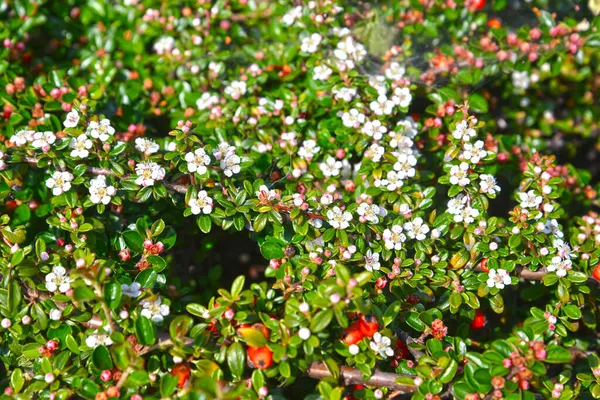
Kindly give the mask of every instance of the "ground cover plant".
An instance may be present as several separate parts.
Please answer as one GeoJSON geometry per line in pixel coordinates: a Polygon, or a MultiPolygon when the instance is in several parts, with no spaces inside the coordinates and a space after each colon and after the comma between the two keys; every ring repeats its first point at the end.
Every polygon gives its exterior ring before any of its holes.
{"type": "Polygon", "coordinates": [[[384,399],[600,399],[600,376],[598,320],[600,218],[598,214],[600,43],[600,3],[541,0],[266,1],[262,0],[103,0],[75,1],[11,0],[0,3],[0,253],[0,398],[32,399],[384,399]]]}

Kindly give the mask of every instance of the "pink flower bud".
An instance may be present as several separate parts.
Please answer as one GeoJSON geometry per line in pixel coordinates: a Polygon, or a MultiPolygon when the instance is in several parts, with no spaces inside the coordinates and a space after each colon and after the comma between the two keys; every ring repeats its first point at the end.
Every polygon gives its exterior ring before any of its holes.
{"type": "Polygon", "coordinates": [[[25,325],[29,325],[30,324],[32,320],[30,316],[28,315],[22,316],[21,323],[25,325]]]}
{"type": "Polygon", "coordinates": [[[7,329],[12,325],[12,321],[10,319],[6,318],[5,318],[0,322],[0,326],[5,329],[7,329]]]}
{"type": "Polygon", "coordinates": [[[129,316],[129,314],[127,310],[121,310],[119,314],[119,317],[122,319],[127,319],[129,316]]]}
{"type": "Polygon", "coordinates": [[[48,340],[45,346],[48,350],[53,351],[57,350],[59,346],[58,342],[55,340],[48,340]]]}
{"type": "Polygon", "coordinates": [[[153,244],[152,240],[148,239],[146,239],[143,243],[143,247],[148,250],[149,249],[153,246],[153,244]]]}
{"type": "Polygon", "coordinates": [[[263,398],[267,396],[268,394],[268,388],[266,387],[261,387],[258,391],[258,396],[261,398],[263,398]]]}
{"type": "Polygon", "coordinates": [[[108,382],[112,377],[112,372],[109,370],[107,369],[103,371],[102,372],[100,376],[100,377],[103,382],[108,382]]]}
{"type": "Polygon", "coordinates": [[[122,249],[119,253],[119,257],[124,261],[128,261],[131,257],[131,254],[129,249],[122,249]]]}
{"type": "Polygon", "coordinates": [[[55,379],[55,377],[53,373],[48,373],[44,376],[44,380],[49,384],[53,383],[55,379]]]}

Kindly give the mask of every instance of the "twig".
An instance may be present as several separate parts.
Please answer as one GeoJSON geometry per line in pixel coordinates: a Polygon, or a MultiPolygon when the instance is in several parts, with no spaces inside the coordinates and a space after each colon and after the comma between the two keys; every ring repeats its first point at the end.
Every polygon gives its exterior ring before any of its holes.
{"type": "Polygon", "coordinates": [[[396,334],[406,343],[408,351],[412,354],[414,358],[418,361],[420,357],[424,356],[426,354],[425,353],[419,350],[415,349],[410,346],[410,344],[414,343],[418,343],[417,341],[406,332],[398,328],[396,330],[396,334]]]}
{"type": "MultiPolygon", "coordinates": [[[[376,370],[368,381],[364,380],[361,372],[357,369],[345,366],[340,368],[340,374],[346,385],[359,384],[375,387],[385,387],[401,393],[411,393],[417,390],[417,386],[397,383],[396,380],[402,377],[414,378],[413,376],[384,372],[376,370]]],[[[310,378],[321,379],[333,376],[324,362],[314,362],[308,367],[307,374],[310,378]]]]}

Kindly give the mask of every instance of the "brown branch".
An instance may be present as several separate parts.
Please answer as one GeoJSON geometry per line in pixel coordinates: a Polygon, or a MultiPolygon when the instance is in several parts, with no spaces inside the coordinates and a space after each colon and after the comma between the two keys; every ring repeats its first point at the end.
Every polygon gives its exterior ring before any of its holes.
{"type": "MultiPolygon", "coordinates": [[[[385,387],[401,393],[411,393],[417,390],[417,386],[397,383],[396,380],[402,377],[415,378],[408,375],[402,375],[376,370],[369,380],[365,381],[360,370],[353,368],[344,366],[340,368],[340,373],[345,385],[357,384],[374,387],[385,387]]],[[[308,376],[315,379],[321,379],[333,376],[324,362],[312,362],[307,371],[308,376]]]]}
{"type": "Polygon", "coordinates": [[[415,343],[419,344],[419,342],[408,334],[408,333],[398,328],[397,327],[396,332],[397,336],[405,342],[407,346],[408,351],[412,354],[414,358],[418,361],[421,357],[425,355],[425,353],[419,350],[415,349],[410,346],[410,344],[415,343]]]}

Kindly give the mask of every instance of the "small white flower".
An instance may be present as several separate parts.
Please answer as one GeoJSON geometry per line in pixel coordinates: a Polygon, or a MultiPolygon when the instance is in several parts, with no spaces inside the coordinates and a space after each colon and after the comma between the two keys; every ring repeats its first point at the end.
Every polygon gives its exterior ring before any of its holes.
{"type": "Polygon", "coordinates": [[[555,219],[550,219],[552,220],[548,220],[544,226],[543,232],[547,234],[551,234],[557,237],[562,239],[564,237],[564,233],[563,233],[557,220],[555,219]]]}
{"type": "Polygon", "coordinates": [[[398,62],[392,62],[389,66],[385,71],[385,75],[387,79],[394,80],[398,80],[403,77],[406,71],[403,65],[402,67],[398,62]]]}
{"type": "Polygon", "coordinates": [[[412,239],[423,240],[427,237],[426,236],[430,229],[424,222],[422,218],[418,217],[411,221],[407,221],[404,225],[404,230],[408,236],[412,239]]]}
{"type": "Polygon", "coordinates": [[[284,25],[290,26],[294,23],[296,19],[300,18],[302,15],[302,6],[296,6],[290,10],[282,17],[282,21],[284,25]]]}
{"type": "Polygon", "coordinates": [[[357,93],[357,90],[354,88],[342,87],[338,89],[334,88],[332,91],[336,100],[341,100],[346,102],[350,102],[354,97],[357,93]]]}
{"type": "Polygon", "coordinates": [[[401,250],[402,248],[402,243],[406,241],[406,236],[404,235],[402,227],[399,225],[393,225],[391,229],[385,229],[382,237],[385,243],[385,247],[388,249],[401,250]]]}
{"type": "Polygon", "coordinates": [[[469,206],[466,206],[460,210],[456,215],[455,213],[454,220],[456,222],[463,222],[469,224],[473,223],[475,218],[479,216],[479,210],[476,209],[469,206]]]}
{"type": "Polygon", "coordinates": [[[101,203],[106,205],[110,203],[111,199],[116,193],[116,189],[111,185],[107,186],[106,182],[106,178],[104,175],[100,175],[90,181],[90,186],[89,190],[90,196],[90,200],[95,204],[99,204],[101,203]]]}
{"type": "Polygon", "coordinates": [[[243,81],[234,81],[227,87],[226,87],[224,92],[235,100],[239,99],[246,93],[247,87],[246,83],[243,81]]]}
{"type": "Polygon", "coordinates": [[[62,293],[67,292],[70,288],[70,284],[72,281],[68,275],[66,269],[59,265],[53,267],[52,272],[46,275],[45,279],[46,283],[46,288],[51,292],[56,292],[57,290],[62,293]]]}
{"type": "Polygon", "coordinates": [[[338,176],[343,165],[341,161],[336,161],[332,156],[328,156],[325,162],[320,163],[319,167],[320,169],[326,177],[338,176]]]}
{"type": "Polygon", "coordinates": [[[189,201],[189,205],[191,209],[192,214],[197,215],[201,213],[208,214],[212,213],[213,207],[213,202],[212,198],[208,196],[207,192],[204,190],[200,190],[202,191],[198,192],[197,198],[191,198],[189,201]]]}
{"type": "Polygon", "coordinates": [[[94,334],[88,336],[85,340],[86,345],[90,348],[95,348],[99,346],[109,346],[113,344],[112,340],[109,333],[110,329],[105,327],[106,328],[99,329],[94,332],[94,334]]]}
{"type": "Polygon", "coordinates": [[[385,148],[384,147],[377,144],[378,143],[374,143],[364,152],[364,157],[371,160],[376,163],[380,161],[385,152],[385,148]]]}
{"type": "Polygon", "coordinates": [[[572,269],[572,261],[569,259],[564,259],[560,256],[553,256],[551,263],[547,267],[548,272],[554,272],[555,270],[557,277],[561,278],[566,276],[568,270],[572,269]]]}
{"type": "Polygon", "coordinates": [[[465,162],[463,162],[459,165],[455,165],[451,167],[450,172],[450,183],[454,185],[465,186],[470,183],[469,172],[469,165],[465,162]]]}
{"type": "Polygon", "coordinates": [[[30,130],[21,130],[14,134],[9,140],[17,146],[21,146],[33,141],[34,139],[35,132],[30,130]]]}
{"type": "Polygon", "coordinates": [[[449,200],[448,205],[448,212],[455,215],[460,214],[464,208],[467,201],[467,197],[461,194],[456,197],[449,200]]]}
{"type": "Polygon", "coordinates": [[[239,173],[241,169],[240,164],[241,160],[239,156],[235,154],[230,154],[225,156],[225,158],[221,161],[220,166],[223,170],[223,172],[227,177],[231,177],[234,173],[235,174],[239,173]]]}
{"type": "Polygon", "coordinates": [[[124,295],[128,297],[135,298],[139,297],[141,293],[141,286],[138,282],[134,282],[130,285],[125,284],[121,284],[122,291],[123,295],[124,295]]]}
{"type": "Polygon", "coordinates": [[[310,160],[320,151],[320,147],[318,146],[317,145],[316,141],[311,139],[309,139],[304,141],[302,145],[298,151],[298,155],[302,158],[306,160],[310,160]]]}
{"type": "Polygon", "coordinates": [[[502,269],[494,270],[496,269],[490,269],[488,275],[487,285],[491,288],[495,287],[499,289],[503,289],[507,285],[511,285],[511,279],[509,274],[506,270],[502,269]]]}
{"type": "Polygon", "coordinates": [[[349,227],[349,223],[352,219],[352,214],[346,211],[343,211],[337,206],[332,209],[328,210],[327,215],[328,221],[331,226],[336,229],[345,229],[349,227]]]}
{"type": "Polygon", "coordinates": [[[145,187],[154,185],[155,181],[161,181],[165,176],[165,169],[156,163],[148,161],[137,164],[135,169],[137,177],[135,181],[136,185],[141,185],[145,187]]]}
{"type": "Polygon", "coordinates": [[[204,110],[208,109],[212,107],[219,102],[219,97],[212,94],[208,92],[206,92],[202,94],[202,96],[196,101],[196,105],[199,110],[204,110]]]}
{"type": "Polygon", "coordinates": [[[41,149],[44,151],[48,151],[51,145],[56,141],[56,137],[53,132],[48,131],[44,132],[36,132],[33,137],[32,146],[37,149],[41,149]]]}
{"type": "Polygon", "coordinates": [[[363,133],[370,137],[371,137],[375,140],[381,140],[383,136],[387,131],[386,127],[382,125],[381,121],[377,120],[368,121],[362,126],[361,131],[363,133]]]}
{"type": "Polygon", "coordinates": [[[458,140],[463,140],[467,142],[471,140],[471,138],[476,136],[475,129],[469,128],[467,120],[463,120],[456,125],[455,129],[452,134],[453,137],[458,140]]]}
{"type": "Polygon", "coordinates": [[[411,104],[412,96],[409,88],[403,87],[396,87],[394,90],[394,94],[392,97],[392,101],[397,105],[403,108],[407,107],[411,104]]]}
{"type": "Polygon", "coordinates": [[[217,148],[212,150],[213,154],[214,157],[218,160],[220,160],[226,156],[235,154],[236,147],[230,145],[229,143],[225,142],[220,142],[217,148]]]}
{"type": "Polygon", "coordinates": [[[313,34],[307,37],[302,40],[301,49],[303,52],[312,53],[316,52],[322,40],[322,36],[321,35],[317,33],[313,33],[313,34]]]}
{"type": "Polygon", "coordinates": [[[265,202],[269,202],[274,200],[277,199],[278,195],[276,190],[269,190],[267,186],[265,185],[261,185],[258,190],[255,194],[258,199],[265,202]]]}
{"type": "Polygon", "coordinates": [[[52,320],[57,321],[61,319],[62,315],[62,311],[61,311],[57,309],[52,309],[49,313],[49,318],[52,320]]]}
{"type": "Polygon", "coordinates": [[[141,312],[141,315],[153,321],[158,323],[163,321],[165,316],[168,316],[170,312],[170,309],[168,305],[162,303],[162,297],[157,297],[155,301],[145,300],[141,302],[143,309],[141,312]]]}
{"type": "Polygon", "coordinates": [[[394,101],[390,100],[383,94],[378,96],[377,100],[370,103],[370,107],[371,111],[377,115],[381,116],[382,115],[387,115],[391,114],[395,105],[394,101]]]}
{"type": "Polygon", "coordinates": [[[365,269],[370,272],[371,272],[375,270],[379,270],[381,265],[379,261],[380,255],[379,253],[374,253],[369,249],[365,255],[365,269]]]}
{"type": "Polygon", "coordinates": [[[86,158],[89,154],[89,150],[92,148],[93,142],[84,134],[77,136],[77,138],[72,138],[69,146],[73,149],[70,154],[71,157],[86,158]]]}
{"type": "Polygon", "coordinates": [[[379,354],[380,356],[385,358],[390,357],[394,355],[394,351],[391,347],[391,339],[385,336],[382,336],[380,332],[376,332],[373,337],[373,341],[370,342],[370,347],[374,352],[379,354]]]}
{"type": "Polygon", "coordinates": [[[357,128],[365,122],[365,115],[361,113],[356,109],[353,108],[347,112],[342,113],[342,121],[344,126],[352,128],[357,128]]]}
{"type": "Polygon", "coordinates": [[[371,205],[364,202],[359,205],[357,210],[357,214],[362,217],[361,220],[363,219],[370,222],[375,224],[379,222],[380,208],[379,206],[372,204],[371,205]]]}
{"type": "Polygon", "coordinates": [[[159,145],[151,140],[143,138],[136,138],[135,142],[135,146],[137,150],[145,154],[146,155],[150,155],[159,151],[160,147],[159,145]]]}
{"type": "Polygon", "coordinates": [[[393,166],[394,170],[397,171],[399,179],[403,180],[410,177],[415,177],[416,171],[414,167],[417,163],[417,159],[412,155],[403,154],[399,154],[397,158],[397,162],[393,166]]]}
{"type": "Polygon", "coordinates": [[[72,187],[70,182],[74,179],[73,175],[69,172],[63,172],[57,171],[52,174],[52,176],[46,180],[46,186],[51,189],[52,189],[53,195],[58,196],[67,191],[72,187]]]}
{"type": "Polygon", "coordinates": [[[153,46],[154,51],[159,55],[163,55],[164,53],[168,53],[172,51],[175,47],[175,42],[174,38],[168,36],[164,36],[160,38],[159,39],[153,46]]]}
{"type": "Polygon", "coordinates": [[[487,193],[491,195],[495,195],[495,194],[500,192],[501,188],[497,184],[495,177],[491,175],[487,174],[481,174],[480,177],[480,189],[482,193],[487,193]]]}
{"type": "Polygon", "coordinates": [[[100,141],[104,142],[108,141],[109,138],[114,135],[115,129],[111,125],[109,119],[102,119],[99,123],[95,121],[91,121],[88,125],[87,134],[96,139],[100,139],[100,141]]]}
{"type": "Polygon", "coordinates": [[[188,172],[192,173],[196,172],[201,175],[207,172],[206,166],[210,164],[210,157],[208,156],[203,148],[199,148],[192,152],[188,152],[185,156],[185,160],[187,163],[188,172]]]}
{"type": "Polygon", "coordinates": [[[66,128],[74,128],[78,125],[80,118],[79,114],[76,110],[72,110],[67,114],[66,118],[63,123],[66,128]]]}
{"type": "Polygon", "coordinates": [[[517,194],[519,199],[521,208],[532,208],[537,209],[542,202],[543,198],[535,193],[534,190],[530,190],[526,193],[524,192],[520,192],[517,194]]]}
{"type": "Polygon", "coordinates": [[[468,161],[473,164],[479,163],[481,159],[487,156],[487,152],[484,148],[483,150],[484,142],[480,140],[474,143],[476,144],[465,143],[463,147],[464,149],[462,155],[462,159],[468,161]]]}
{"type": "Polygon", "coordinates": [[[520,89],[526,90],[529,87],[530,83],[530,79],[529,75],[527,71],[514,71],[512,75],[512,81],[515,88],[520,89]]]}
{"type": "Polygon", "coordinates": [[[384,186],[388,191],[394,191],[403,186],[403,181],[400,176],[396,171],[389,171],[386,176],[386,178],[381,181],[380,185],[384,186]]]}
{"type": "Polygon", "coordinates": [[[303,327],[298,331],[298,335],[301,339],[305,341],[309,339],[311,335],[311,333],[310,329],[303,327]]]}
{"type": "Polygon", "coordinates": [[[324,81],[328,80],[331,75],[332,71],[330,68],[325,65],[319,65],[314,68],[313,73],[313,79],[316,80],[320,80],[324,81]]]}

